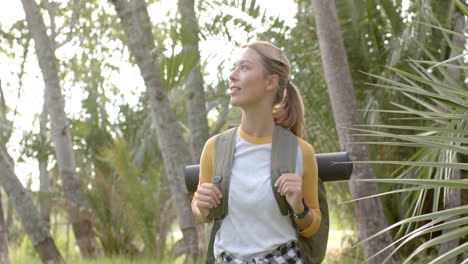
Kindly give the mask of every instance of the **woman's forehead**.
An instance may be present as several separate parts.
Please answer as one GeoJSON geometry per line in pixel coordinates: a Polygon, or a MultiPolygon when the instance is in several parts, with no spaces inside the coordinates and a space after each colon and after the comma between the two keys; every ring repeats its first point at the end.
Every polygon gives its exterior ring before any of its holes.
{"type": "Polygon", "coordinates": [[[242,62],[258,63],[261,59],[260,55],[254,50],[250,48],[244,47],[246,48],[240,48],[234,51],[233,55],[230,60],[231,64],[238,64],[242,62]]]}

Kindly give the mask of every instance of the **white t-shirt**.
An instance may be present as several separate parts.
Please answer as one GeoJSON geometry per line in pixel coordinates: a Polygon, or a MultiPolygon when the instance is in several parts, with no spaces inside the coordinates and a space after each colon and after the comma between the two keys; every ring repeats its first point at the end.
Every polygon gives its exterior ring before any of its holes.
{"type": "MultiPolygon", "coordinates": [[[[246,257],[263,255],[272,251],[281,245],[291,241],[297,240],[297,234],[288,215],[282,216],[272,189],[270,174],[271,152],[272,143],[260,144],[251,143],[238,134],[237,138],[229,187],[228,214],[223,220],[214,242],[214,256],[218,256],[224,251],[234,255],[246,257]]],[[[302,176],[302,154],[298,146],[296,164],[296,173],[302,176]]]]}
{"type": "MultiPolygon", "coordinates": [[[[218,257],[223,251],[241,257],[261,256],[272,251],[281,245],[297,239],[297,234],[288,215],[282,216],[273,193],[270,176],[271,147],[272,137],[251,137],[240,126],[236,141],[228,200],[228,215],[223,219],[220,229],[216,235],[214,245],[214,256],[218,257]]],[[[318,171],[317,164],[314,156],[315,152],[310,144],[299,138],[298,150],[296,162],[296,174],[302,177],[302,194],[312,214],[312,223],[298,234],[309,238],[318,230],[321,220],[321,214],[319,208],[317,191],[318,171]]],[[[216,136],[207,141],[203,150],[200,161],[200,173],[199,184],[211,182],[212,178],[216,136]]],[[[193,204],[197,199],[195,195],[192,202],[193,204]]],[[[199,219],[205,221],[208,219],[199,219]]]]}

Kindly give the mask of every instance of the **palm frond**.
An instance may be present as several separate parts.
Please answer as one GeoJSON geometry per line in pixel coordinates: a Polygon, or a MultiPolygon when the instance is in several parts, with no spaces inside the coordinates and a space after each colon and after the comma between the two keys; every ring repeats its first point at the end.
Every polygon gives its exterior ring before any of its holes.
{"type": "MultiPolygon", "coordinates": [[[[377,255],[393,247],[388,259],[418,238],[425,237],[426,241],[419,245],[405,258],[404,263],[409,263],[419,254],[448,241],[468,236],[467,217],[468,207],[463,205],[450,208],[444,207],[448,188],[468,190],[468,180],[451,179],[456,170],[468,171],[468,164],[457,160],[458,156],[468,155],[468,90],[465,82],[466,76],[455,78],[449,70],[460,70],[460,74],[465,74],[467,67],[463,59],[466,53],[440,61],[420,42],[420,49],[432,60],[408,60],[409,68],[404,70],[394,67],[386,67],[390,72],[398,76],[398,80],[370,73],[364,73],[378,81],[369,85],[378,89],[393,90],[407,98],[410,102],[390,102],[396,109],[385,110],[377,109],[367,109],[365,111],[390,114],[389,121],[399,120],[398,124],[363,125],[350,128],[354,136],[363,136],[373,138],[359,143],[365,144],[376,144],[417,149],[416,153],[405,160],[352,161],[356,163],[389,164],[401,166],[392,174],[395,179],[358,180],[364,182],[368,181],[394,185],[396,189],[372,196],[397,195],[403,196],[410,209],[404,219],[366,240],[362,241],[355,246],[368,242],[374,237],[398,227],[397,239],[377,255]],[[453,61],[459,61],[462,65],[453,65],[453,61]]],[[[468,245],[464,243],[446,253],[442,253],[430,263],[441,263],[462,254],[468,245]]],[[[443,40],[450,40],[448,34],[466,39],[465,35],[442,28],[438,22],[434,21],[435,25],[422,22],[415,23],[442,32],[443,40]]],[[[446,46],[455,49],[449,42],[446,46]]],[[[460,1],[455,0],[459,6],[460,1]]]]}

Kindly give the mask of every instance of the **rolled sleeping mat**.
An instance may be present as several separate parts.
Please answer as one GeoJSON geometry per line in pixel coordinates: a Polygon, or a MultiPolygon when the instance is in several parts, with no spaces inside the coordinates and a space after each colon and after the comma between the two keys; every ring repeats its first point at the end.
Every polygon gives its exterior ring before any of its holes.
{"type": "MultiPolygon", "coordinates": [[[[350,179],[352,173],[353,167],[353,163],[339,163],[342,162],[351,162],[347,152],[335,152],[331,153],[323,153],[315,155],[318,167],[318,174],[320,178],[323,182],[328,182],[335,181],[346,180],[350,179]]],[[[195,165],[190,165],[186,166],[184,171],[187,190],[191,193],[196,191],[199,181],[199,165],[197,164],[195,165]]]]}

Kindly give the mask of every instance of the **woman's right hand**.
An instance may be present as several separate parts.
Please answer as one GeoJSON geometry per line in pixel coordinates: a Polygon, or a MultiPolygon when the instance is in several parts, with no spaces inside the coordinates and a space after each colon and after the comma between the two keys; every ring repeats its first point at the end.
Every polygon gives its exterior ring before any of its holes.
{"type": "Polygon", "coordinates": [[[199,216],[203,218],[207,217],[209,213],[209,209],[215,208],[219,205],[221,201],[222,195],[219,189],[212,183],[202,183],[198,188],[194,195],[195,200],[194,205],[199,211],[199,216]]]}

